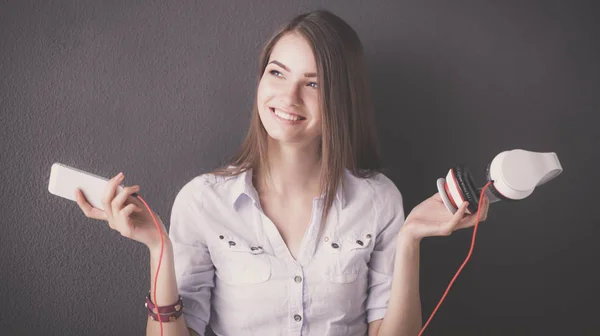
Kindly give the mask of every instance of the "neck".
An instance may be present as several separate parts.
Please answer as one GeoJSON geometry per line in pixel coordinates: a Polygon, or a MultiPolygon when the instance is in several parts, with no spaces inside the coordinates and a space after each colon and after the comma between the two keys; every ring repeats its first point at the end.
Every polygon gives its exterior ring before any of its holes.
{"type": "Polygon", "coordinates": [[[314,198],[320,196],[320,185],[321,161],[318,150],[318,143],[307,146],[296,146],[280,143],[269,138],[268,147],[268,162],[269,174],[267,177],[266,167],[260,167],[255,175],[255,185],[258,190],[259,194],[266,194],[283,197],[297,195],[301,195],[312,194],[314,198]]]}

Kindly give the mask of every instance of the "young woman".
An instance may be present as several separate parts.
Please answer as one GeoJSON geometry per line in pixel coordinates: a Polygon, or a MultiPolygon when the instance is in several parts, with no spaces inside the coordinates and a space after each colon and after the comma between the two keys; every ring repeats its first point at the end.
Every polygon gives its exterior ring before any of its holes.
{"type": "MultiPolygon", "coordinates": [[[[327,11],[315,11],[295,18],[278,32],[266,45],[261,56],[258,88],[248,134],[238,155],[224,168],[198,176],[184,186],[175,199],[168,234],[161,221],[165,245],[156,296],[147,299],[174,311],[173,306],[182,297],[184,319],[172,312],[172,321],[164,323],[164,335],[203,335],[208,324],[217,335],[417,335],[422,325],[419,286],[419,242],[425,237],[451,234],[454,230],[474,226],[476,217],[465,215],[466,201],[455,215],[449,214],[437,193],[421,203],[405,218],[401,192],[381,171],[362,47],[356,32],[340,18],[327,11]]],[[[116,188],[125,180],[121,173],[111,180],[104,199],[105,212],[91,207],[79,192],[76,200],[86,216],[108,221],[111,227],[125,236],[145,244],[150,249],[152,289],[161,245],[160,235],[144,205],[130,194],[140,191],[139,186],[128,187],[116,194],[116,188]]],[[[147,335],[159,335],[159,323],[148,317],[147,335]]],[[[485,220],[488,204],[481,209],[481,219],[485,220]]]]}

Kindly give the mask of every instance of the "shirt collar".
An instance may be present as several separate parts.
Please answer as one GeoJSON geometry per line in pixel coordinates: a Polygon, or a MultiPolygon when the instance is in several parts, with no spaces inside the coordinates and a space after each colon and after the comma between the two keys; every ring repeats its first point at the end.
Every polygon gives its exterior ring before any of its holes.
{"type": "MultiPolygon", "coordinates": [[[[236,210],[237,203],[243,194],[244,195],[252,199],[255,204],[259,204],[259,199],[258,194],[252,183],[252,169],[250,168],[235,177],[233,188],[231,189],[230,200],[232,205],[236,210]]],[[[343,186],[343,182],[339,184],[335,197],[340,204],[342,210],[345,206],[346,200],[345,188],[343,186]]],[[[346,180],[346,176],[343,176],[343,180],[346,180]]],[[[347,174],[346,169],[343,174],[347,174]]],[[[321,199],[325,198],[322,195],[321,199]]]]}
{"type": "Polygon", "coordinates": [[[235,179],[233,187],[231,190],[230,199],[232,206],[236,208],[237,203],[241,196],[245,195],[250,198],[255,202],[253,203],[258,203],[259,198],[255,188],[253,187],[252,182],[252,169],[248,169],[238,175],[234,177],[235,179]]]}

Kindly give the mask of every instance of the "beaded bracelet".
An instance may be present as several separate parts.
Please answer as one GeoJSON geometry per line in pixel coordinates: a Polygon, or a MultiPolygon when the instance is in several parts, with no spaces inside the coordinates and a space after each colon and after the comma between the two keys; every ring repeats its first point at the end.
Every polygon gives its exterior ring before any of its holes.
{"type": "Polygon", "coordinates": [[[155,321],[170,322],[177,320],[182,314],[184,308],[182,298],[181,296],[178,297],[178,301],[174,304],[166,306],[162,306],[156,307],[152,302],[150,296],[150,292],[146,297],[146,301],[145,305],[148,310],[148,315],[151,319],[155,321]]]}

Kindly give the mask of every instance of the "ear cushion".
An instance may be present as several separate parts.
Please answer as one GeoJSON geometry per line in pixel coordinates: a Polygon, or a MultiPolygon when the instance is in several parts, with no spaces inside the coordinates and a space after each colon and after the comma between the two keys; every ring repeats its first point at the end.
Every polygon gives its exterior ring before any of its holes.
{"type": "Polygon", "coordinates": [[[462,193],[465,197],[465,198],[469,203],[468,209],[472,214],[476,213],[478,209],[479,197],[474,181],[470,172],[464,165],[460,165],[455,166],[454,169],[455,176],[462,193]]]}

